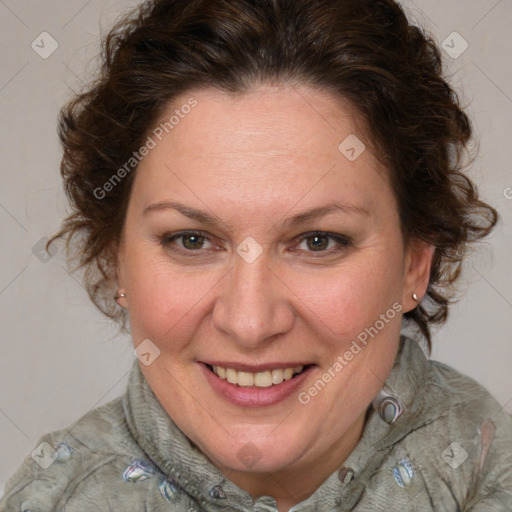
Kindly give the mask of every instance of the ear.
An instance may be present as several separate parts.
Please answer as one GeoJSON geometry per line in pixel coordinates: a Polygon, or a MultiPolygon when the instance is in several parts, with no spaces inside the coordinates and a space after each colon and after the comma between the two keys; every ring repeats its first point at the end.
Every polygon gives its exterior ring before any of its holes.
{"type": "Polygon", "coordinates": [[[119,264],[116,267],[117,285],[117,286],[119,289],[124,288],[124,282],[119,264]]]}
{"type": "MultiPolygon", "coordinates": [[[[120,251],[120,248],[115,251],[114,261],[116,278],[116,293],[122,293],[126,294],[125,286],[123,276],[120,251]]],[[[117,298],[117,302],[121,307],[126,308],[128,307],[127,297],[122,297],[118,299],[117,298]]]]}
{"type": "Polygon", "coordinates": [[[428,287],[431,267],[435,250],[434,246],[425,242],[419,241],[409,241],[406,250],[404,282],[402,302],[404,313],[413,310],[419,303],[412,297],[414,293],[418,296],[420,301],[426,293],[428,287]]]}

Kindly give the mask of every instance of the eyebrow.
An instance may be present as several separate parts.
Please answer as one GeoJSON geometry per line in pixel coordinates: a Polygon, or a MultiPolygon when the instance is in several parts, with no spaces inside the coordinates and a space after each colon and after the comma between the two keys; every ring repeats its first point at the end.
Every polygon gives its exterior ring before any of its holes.
{"type": "MultiPolygon", "coordinates": [[[[310,209],[295,215],[285,220],[284,225],[291,227],[295,227],[308,221],[316,219],[338,211],[345,213],[355,213],[369,216],[370,212],[363,207],[348,203],[331,203],[324,206],[310,209]]],[[[152,212],[171,209],[179,212],[185,216],[201,223],[210,225],[218,228],[222,224],[227,225],[204,210],[196,209],[178,202],[166,201],[151,204],[144,209],[143,214],[144,216],[152,212]]]]}

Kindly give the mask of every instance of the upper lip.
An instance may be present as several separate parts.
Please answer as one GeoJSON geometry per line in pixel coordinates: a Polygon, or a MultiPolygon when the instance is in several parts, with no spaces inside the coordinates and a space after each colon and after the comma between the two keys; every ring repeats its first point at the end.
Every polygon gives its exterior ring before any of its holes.
{"type": "Polygon", "coordinates": [[[279,369],[294,368],[300,366],[308,366],[314,364],[310,362],[273,362],[258,364],[249,364],[237,362],[215,361],[210,360],[206,361],[199,361],[205,364],[212,366],[217,366],[219,367],[233,369],[237,371],[255,373],[279,369]]]}

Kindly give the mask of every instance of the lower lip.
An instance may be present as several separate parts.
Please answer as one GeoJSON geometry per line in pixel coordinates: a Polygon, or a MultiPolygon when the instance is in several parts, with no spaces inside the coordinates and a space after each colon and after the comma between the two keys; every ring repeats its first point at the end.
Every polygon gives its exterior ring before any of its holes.
{"type": "Polygon", "coordinates": [[[286,399],[296,392],[314,368],[314,366],[308,367],[300,374],[277,385],[273,385],[269,387],[243,387],[230,383],[226,380],[219,377],[214,373],[203,363],[199,363],[200,366],[212,388],[225,399],[235,405],[245,407],[261,407],[274,405],[286,399]]]}

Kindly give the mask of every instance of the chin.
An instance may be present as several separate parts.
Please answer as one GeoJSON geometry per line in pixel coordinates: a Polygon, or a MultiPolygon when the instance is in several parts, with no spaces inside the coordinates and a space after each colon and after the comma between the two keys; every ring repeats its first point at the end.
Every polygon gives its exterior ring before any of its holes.
{"type": "Polygon", "coordinates": [[[302,442],[293,439],[288,431],[282,437],[270,436],[266,437],[266,434],[252,435],[247,435],[242,439],[234,440],[229,437],[227,444],[212,443],[211,447],[205,446],[200,447],[201,451],[207,454],[214,464],[235,471],[259,473],[271,473],[278,472],[292,465],[302,456],[308,442],[307,438],[302,442]]]}

